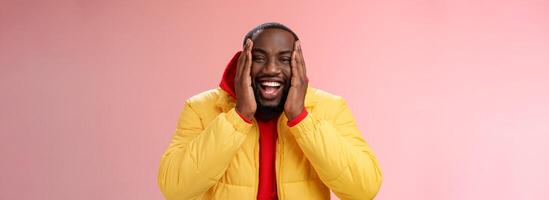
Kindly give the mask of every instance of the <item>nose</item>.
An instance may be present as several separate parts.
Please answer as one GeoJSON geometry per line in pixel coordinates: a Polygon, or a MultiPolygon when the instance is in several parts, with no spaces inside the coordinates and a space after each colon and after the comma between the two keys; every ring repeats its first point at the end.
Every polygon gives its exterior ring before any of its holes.
{"type": "Polygon", "coordinates": [[[265,74],[272,75],[276,75],[280,73],[281,71],[281,67],[277,64],[275,59],[270,59],[269,63],[268,61],[267,63],[263,70],[265,74]]]}

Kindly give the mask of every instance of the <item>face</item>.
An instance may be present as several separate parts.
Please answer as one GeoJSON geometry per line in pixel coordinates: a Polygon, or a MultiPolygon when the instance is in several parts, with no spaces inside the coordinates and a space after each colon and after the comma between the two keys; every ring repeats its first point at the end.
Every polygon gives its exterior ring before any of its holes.
{"type": "Polygon", "coordinates": [[[255,97],[258,107],[258,112],[265,110],[278,112],[282,112],[284,108],[284,104],[289,90],[291,77],[291,56],[295,39],[293,35],[285,30],[277,29],[266,29],[254,34],[253,39],[251,76],[255,97]]]}

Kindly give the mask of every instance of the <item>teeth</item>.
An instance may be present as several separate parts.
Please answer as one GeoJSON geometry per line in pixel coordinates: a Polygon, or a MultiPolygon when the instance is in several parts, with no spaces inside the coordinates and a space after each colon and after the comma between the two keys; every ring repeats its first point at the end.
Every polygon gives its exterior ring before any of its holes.
{"type": "Polygon", "coordinates": [[[264,81],[266,82],[262,82],[261,85],[265,86],[276,87],[280,86],[280,83],[278,82],[264,81]]]}

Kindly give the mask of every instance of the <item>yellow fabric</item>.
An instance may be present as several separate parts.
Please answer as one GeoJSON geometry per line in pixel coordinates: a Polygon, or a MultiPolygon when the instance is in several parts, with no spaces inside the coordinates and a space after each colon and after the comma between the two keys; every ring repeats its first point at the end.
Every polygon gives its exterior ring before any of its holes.
{"type": "MultiPolygon", "coordinates": [[[[257,198],[259,157],[259,132],[255,122],[251,124],[246,123],[235,111],[235,100],[221,89],[217,88],[197,95],[186,101],[171,143],[161,159],[158,177],[158,185],[167,200],[206,199],[251,200],[257,198]]],[[[283,113],[280,117],[278,124],[278,136],[276,155],[277,191],[280,200],[330,199],[330,189],[341,199],[373,199],[380,188],[382,180],[381,173],[374,154],[362,137],[356,126],[353,116],[342,98],[317,89],[308,88],[304,105],[309,113],[300,123],[292,127],[287,127],[287,119],[283,113]]]]}

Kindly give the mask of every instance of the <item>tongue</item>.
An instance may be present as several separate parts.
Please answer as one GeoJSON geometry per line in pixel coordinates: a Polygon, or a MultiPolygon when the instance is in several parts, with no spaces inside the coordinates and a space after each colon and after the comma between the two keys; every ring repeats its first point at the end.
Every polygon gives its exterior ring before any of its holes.
{"type": "Polygon", "coordinates": [[[267,86],[264,91],[265,91],[266,94],[271,94],[275,92],[276,90],[276,88],[275,87],[271,87],[267,86]]]}

